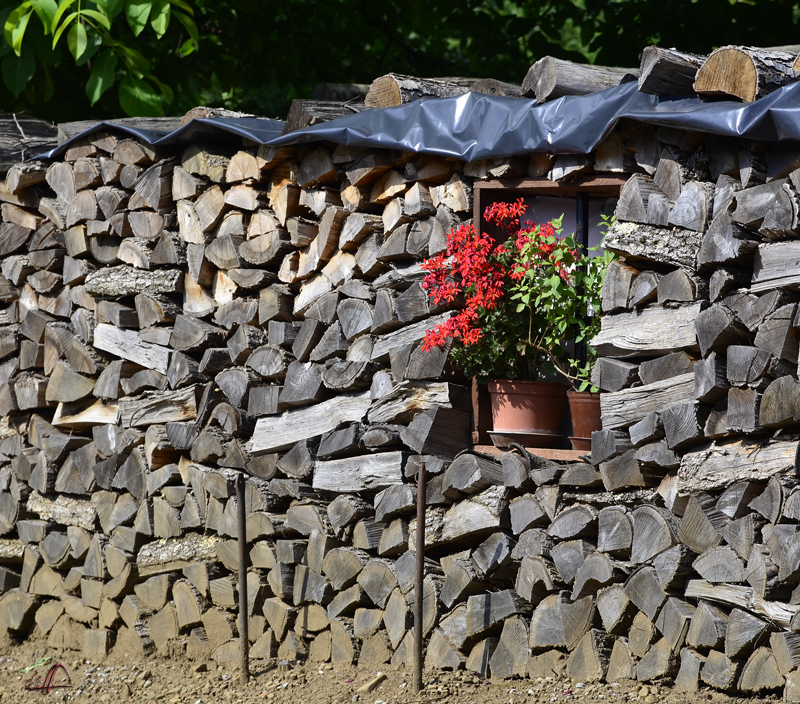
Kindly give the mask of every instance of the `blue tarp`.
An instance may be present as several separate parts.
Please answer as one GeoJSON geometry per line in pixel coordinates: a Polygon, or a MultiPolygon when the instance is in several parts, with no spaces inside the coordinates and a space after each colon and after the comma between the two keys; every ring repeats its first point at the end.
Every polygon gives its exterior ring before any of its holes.
{"type": "Polygon", "coordinates": [[[568,96],[538,106],[534,100],[469,93],[453,98],[424,100],[388,108],[367,110],[282,135],[283,122],[259,118],[199,118],[169,134],[114,125],[110,122],[101,123],[38,158],[58,158],[70,143],[98,130],[119,130],[155,146],[228,140],[233,134],[261,144],[278,146],[325,141],[352,146],[405,150],[461,159],[465,161],[527,153],[590,153],[620,119],[627,118],[649,124],[769,142],[800,141],[800,83],[788,85],[751,104],[729,101],[703,102],[698,97],[667,98],[639,93],[635,81],[585,96],[568,96]]]}

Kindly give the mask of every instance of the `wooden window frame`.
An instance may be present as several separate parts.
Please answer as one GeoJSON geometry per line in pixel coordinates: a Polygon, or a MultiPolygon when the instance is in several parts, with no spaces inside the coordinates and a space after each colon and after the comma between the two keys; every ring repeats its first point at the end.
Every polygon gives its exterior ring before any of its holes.
{"type": "MultiPolygon", "coordinates": [[[[473,215],[475,226],[479,230],[483,223],[483,213],[486,206],[499,200],[501,193],[508,200],[514,200],[522,196],[543,196],[576,198],[578,210],[576,240],[585,247],[588,240],[588,198],[607,198],[618,197],[630,174],[614,175],[580,175],[567,182],[554,182],[544,178],[524,178],[475,181],[473,188],[473,215]]],[[[473,420],[473,446],[483,451],[496,452],[490,441],[486,431],[491,429],[491,412],[489,406],[488,391],[473,381],[472,386],[473,420]]],[[[534,448],[539,455],[555,460],[572,460],[585,453],[585,451],[534,448]]]]}

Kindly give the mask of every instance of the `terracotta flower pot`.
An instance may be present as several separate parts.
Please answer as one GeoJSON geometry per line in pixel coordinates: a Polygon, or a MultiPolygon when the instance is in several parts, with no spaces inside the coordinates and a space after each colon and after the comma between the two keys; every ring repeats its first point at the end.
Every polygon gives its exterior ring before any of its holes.
{"type": "Polygon", "coordinates": [[[512,380],[490,382],[488,386],[492,404],[492,415],[494,431],[511,434],[519,433],[552,436],[558,436],[566,398],[567,384],[554,382],[512,380]]]}
{"type": "Polygon", "coordinates": [[[591,450],[591,432],[602,429],[600,406],[600,393],[581,392],[570,390],[567,395],[569,403],[573,429],[573,435],[570,440],[574,450],[591,450]]]}

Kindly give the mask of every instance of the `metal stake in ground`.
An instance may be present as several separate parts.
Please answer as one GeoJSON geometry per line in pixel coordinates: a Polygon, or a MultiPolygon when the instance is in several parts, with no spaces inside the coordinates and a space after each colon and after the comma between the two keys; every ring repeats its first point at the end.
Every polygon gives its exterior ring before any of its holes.
{"type": "Polygon", "coordinates": [[[415,693],[419,693],[423,686],[422,678],[423,622],[423,595],[424,561],[425,522],[426,490],[425,461],[420,459],[417,481],[417,500],[416,543],[414,623],[413,685],[415,693]]]}
{"type": "Polygon", "coordinates": [[[244,473],[239,473],[236,479],[236,491],[238,522],[239,574],[238,592],[239,596],[239,626],[240,648],[240,677],[245,682],[249,680],[249,653],[248,620],[247,567],[247,558],[248,560],[246,533],[245,490],[246,483],[244,473]]]}

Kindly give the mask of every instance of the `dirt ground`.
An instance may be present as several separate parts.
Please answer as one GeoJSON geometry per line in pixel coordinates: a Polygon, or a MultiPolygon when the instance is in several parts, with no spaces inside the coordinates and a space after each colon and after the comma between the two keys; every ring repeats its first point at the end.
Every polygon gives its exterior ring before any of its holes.
{"type": "MultiPolygon", "coordinates": [[[[66,701],[119,704],[130,701],[139,704],[200,704],[262,702],[277,704],[395,704],[442,701],[452,704],[553,704],[559,702],[580,701],[588,704],[634,702],[642,704],[680,704],[698,702],[717,704],[756,704],[780,699],[778,695],[745,699],[730,698],[711,690],[688,694],[665,685],[641,685],[631,682],[596,684],[549,680],[484,680],[466,672],[424,672],[425,690],[420,696],[411,693],[411,672],[384,668],[385,679],[371,691],[358,691],[361,686],[376,678],[378,671],[360,669],[334,670],[331,665],[289,664],[272,661],[255,661],[250,665],[253,675],[247,685],[240,682],[237,670],[212,663],[181,662],[155,657],[147,662],[131,663],[110,658],[100,664],[80,659],[73,653],[52,652],[44,643],[28,642],[19,646],[3,640],[0,644],[0,704],[31,704],[66,701]],[[34,673],[21,671],[49,656],[36,670],[42,681],[54,663],[63,663],[72,679],[72,687],[54,688],[47,692],[25,690],[34,673]]],[[[60,672],[55,682],[66,682],[60,672]]]]}

